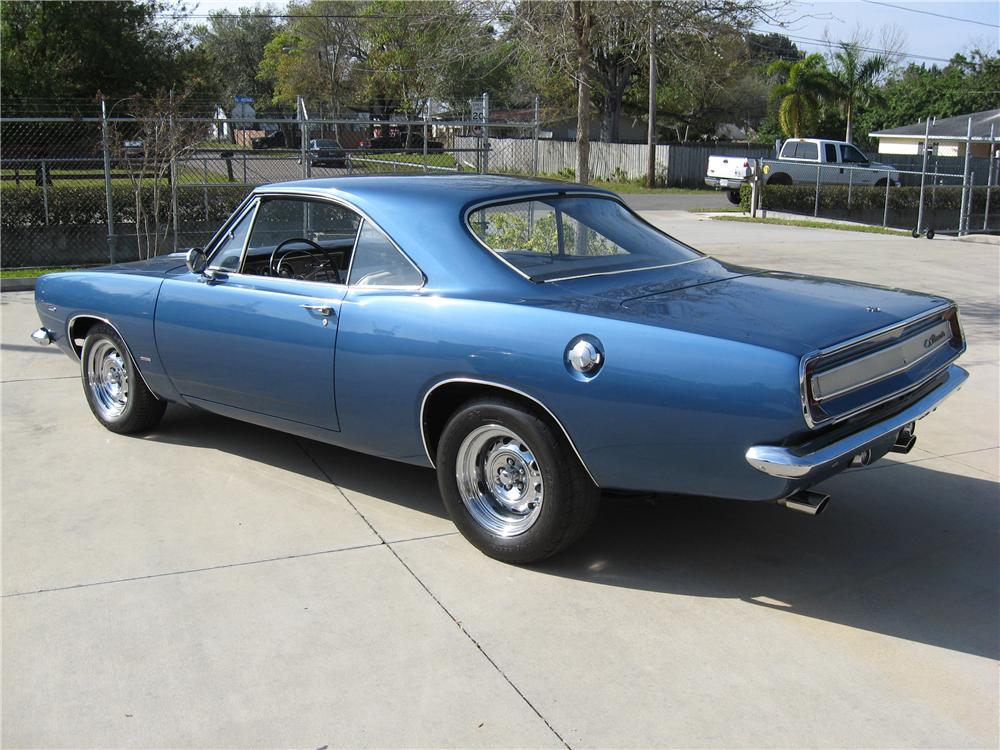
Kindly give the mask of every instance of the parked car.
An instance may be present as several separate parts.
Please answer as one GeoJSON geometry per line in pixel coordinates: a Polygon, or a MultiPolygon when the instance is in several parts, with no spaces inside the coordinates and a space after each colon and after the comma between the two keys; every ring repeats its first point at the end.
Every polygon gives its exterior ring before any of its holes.
{"type": "Polygon", "coordinates": [[[298,148],[302,139],[298,136],[294,136],[290,139],[286,137],[285,133],[281,129],[271,131],[265,135],[251,139],[251,148],[255,150],[286,148],[298,148]]]}
{"type": "MultiPolygon", "coordinates": [[[[890,165],[873,162],[853,144],[843,141],[798,138],[785,141],[776,159],[764,159],[760,160],[761,176],[766,185],[817,184],[817,174],[820,184],[852,184],[858,186],[885,186],[887,182],[898,186],[900,177],[898,170],[890,165]]],[[[749,157],[729,155],[711,155],[709,159],[705,183],[712,187],[727,190],[730,202],[739,204],[739,187],[752,176],[753,160],[749,157]]]]}
{"type": "MultiPolygon", "coordinates": [[[[347,166],[347,153],[337,141],[326,139],[315,139],[309,141],[307,155],[312,165],[318,167],[328,167],[343,168],[347,166]]],[[[301,164],[301,157],[297,162],[301,164]]]]}
{"type": "Polygon", "coordinates": [[[913,447],[915,423],[961,385],[968,374],[953,362],[966,348],[955,304],[940,296],[730,265],[706,256],[646,223],[612,193],[577,184],[483,175],[341,177],[256,187],[205,247],[140,262],[42,276],[34,295],[42,326],[31,335],[40,344],[54,343],[81,364],[84,396],[98,421],[114,433],[154,431],[167,403],[187,405],[396,461],[436,468],[444,504],[461,533],[487,554],[513,563],[540,560],[568,546],[592,524],[601,490],[687,494],[772,502],[814,514],[827,500],[809,487],[834,474],[913,447]]]}
{"type": "MultiPolygon", "coordinates": [[[[423,150],[424,142],[422,134],[418,131],[413,131],[407,140],[405,133],[392,134],[372,138],[368,140],[361,141],[360,146],[364,150],[380,151],[423,150]]],[[[443,142],[427,140],[427,152],[436,153],[443,153],[444,149],[443,142]]]]}

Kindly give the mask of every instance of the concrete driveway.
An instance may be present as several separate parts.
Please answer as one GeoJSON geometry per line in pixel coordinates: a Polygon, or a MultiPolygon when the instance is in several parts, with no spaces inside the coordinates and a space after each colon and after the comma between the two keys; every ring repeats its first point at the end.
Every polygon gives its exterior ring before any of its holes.
{"type": "Polygon", "coordinates": [[[537,567],[517,568],[486,559],[457,535],[437,498],[433,474],[173,406],[156,432],[143,438],[116,436],[100,428],[85,406],[75,364],[58,352],[33,346],[26,335],[37,325],[29,293],[2,296],[3,747],[720,747],[997,747],[998,676],[998,270],[995,246],[716,222],[653,206],[645,214],[684,240],[727,260],[944,293],[960,300],[970,347],[962,362],[973,374],[965,388],[919,426],[917,449],[823,483],[835,499],[818,519],[773,506],[704,500],[606,500],[594,529],[570,552],[537,567]]]}

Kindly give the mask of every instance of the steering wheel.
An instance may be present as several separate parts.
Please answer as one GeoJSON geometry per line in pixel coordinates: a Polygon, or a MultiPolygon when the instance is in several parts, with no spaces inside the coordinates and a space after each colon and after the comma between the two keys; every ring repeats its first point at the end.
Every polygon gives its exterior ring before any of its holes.
{"type": "Polygon", "coordinates": [[[332,271],[335,283],[342,283],[339,271],[336,267],[331,257],[322,246],[311,240],[304,238],[289,238],[278,244],[271,253],[268,266],[269,271],[272,276],[280,276],[280,270],[281,264],[284,259],[291,251],[282,254],[275,264],[275,260],[281,250],[287,245],[294,243],[303,243],[308,245],[323,255],[329,264],[328,271],[332,271]]]}

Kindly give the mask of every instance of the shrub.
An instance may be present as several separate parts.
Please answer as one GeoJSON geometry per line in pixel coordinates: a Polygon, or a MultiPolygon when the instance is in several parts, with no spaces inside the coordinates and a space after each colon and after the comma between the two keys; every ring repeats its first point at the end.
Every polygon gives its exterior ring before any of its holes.
{"type": "MultiPolygon", "coordinates": [[[[106,198],[104,186],[55,186],[48,189],[48,225],[86,225],[107,223],[106,198]]],[[[225,219],[252,188],[244,185],[219,184],[207,188],[207,217],[205,188],[177,186],[178,223],[225,219]]],[[[46,226],[45,204],[42,186],[28,186],[0,191],[0,225],[4,228],[26,228],[46,226]]],[[[135,224],[135,196],[128,185],[116,185],[111,188],[115,224],[135,224]]],[[[170,193],[168,188],[161,188],[160,220],[167,221],[170,213],[170,193]]],[[[148,206],[152,202],[152,186],[142,187],[142,200],[148,206]]]]}
{"type": "MultiPolygon", "coordinates": [[[[884,187],[852,187],[823,185],[820,190],[819,204],[821,209],[860,211],[883,211],[887,192],[884,187]]],[[[798,213],[811,213],[815,206],[815,185],[776,186],[764,187],[762,206],[770,210],[798,213]]],[[[945,211],[960,211],[962,192],[961,187],[938,187],[933,190],[925,188],[924,208],[945,211]]],[[[919,206],[920,187],[894,187],[889,190],[889,210],[896,212],[915,212],[919,206]]],[[[972,202],[973,211],[981,211],[985,208],[986,189],[979,188],[973,191],[972,202]]],[[[991,203],[995,206],[1000,198],[1000,188],[992,188],[991,203]]],[[[747,194],[745,206],[749,207],[749,195],[747,194]]],[[[741,189],[741,206],[745,196],[741,189]]]]}

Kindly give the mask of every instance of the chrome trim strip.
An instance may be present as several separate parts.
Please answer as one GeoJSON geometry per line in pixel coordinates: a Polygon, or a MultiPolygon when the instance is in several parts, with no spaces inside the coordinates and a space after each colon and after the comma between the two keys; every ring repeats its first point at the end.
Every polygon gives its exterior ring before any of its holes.
{"type": "MultiPolygon", "coordinates": [[[[951,309],[955,310],[956,320],[958,312],[955,303],[949,302],[915,316],[852,338],[828,347],[807,353],[799,361],[799,388],[804,420],[810,429],[840,422],[856,415],[861,412],[909,392],[918,388],[940,373],[946,367],[954,362],[966,349],[966,343],[963,332],[961,339],[962,346],[959,352],[946,364],[917,383],[885,396],[845,414],[817,421],[813,420],[809,409],[806,373],[807,366],[814,360],[842,350],[892,331],[933,317],[951,309]]],[[[962,333],[961,325],[958,330],[962,333]]]]}
{"type": "Polygon", "coordinates": [[[107,319],[97,315],[83,313],[73,316],[67,321],[66,328],[66,335],[71,349],[77,357],[81,364],[81,372],[84,365],[80,352],[77,352],[74,340],[72,334],[72,327],[75,321],[82,318],[87,318],[102,322],[111,327],[123,342],[135,369],[139,374],[144,385],[157,400],[162,400],[148,385],[143,373],[139,367],[135,358],[131,351],[125,338],[111,321],[107,319]]]}
{"type": "Polygon", "coordinates": [[[568,276],[551,279],[546,279],[541,283],[552,283],[570,280],[601,276],[622,274],[631,272],[648,271],[679,266],[712,258],[711,254],[674,263],[612,271],[598,272],[568,276]]]}
{"type": "Polygon", "coordinates": [[[535,397],[516,388],[497,382],[465,377],[456,377],[439,381],[428,389],[422,398],[419,415],[419,422],[422,440],[426,455],[432,468],[437,468],[431,455],[424,427],[424,415],[427,400],[433,392],[442,386],[452,383],[466,383],[496,387],[517,394],[531,401],[541,407],[559,427],[591,480],[595,486],[600,486],[587,466],[583,458],[565,427],[552,411],[543,403],[535,397]]]}
{"type": "Polygon", "coordinates": [[[948,379],[940,386],[901,412],[811,453],[803,453],[800,448],[765,445],[749,447],[744,457],[752,467],[766,474],[784,479],[805,480],[830,470],[838,470],[840,463],[849,463],[850,459],[888,435],[903,428],[906,424],[921,419],[937,408],[942,401],[960,388],[968,378],[968,373],[956,364],[948,367],[948,379]]]}
{"type": "MultiPolygon", "coordinates": [[[[813,388],[814,400],[818,403],[844,395],[911,369],[926,359],[950,344],[955,336],[948,336],[942,339],[930,349],[914,360],[889,371],[881,373],[862,382],[858,382],[821,396],[815,396],[817,379],[873,359],[885,354],[890,350],[908,343],[919,336],[926,335],[926,330],[890,346],[859,358],[851,360],[839,366],[812,375],[810,379],[813,388]]],[[[945,320],[941,322],[947,324],[950,331],[950,321],[945,320]]]]}
{"type": "MultiPolygon", "coordinates": [[[[553,280],[535,281],[527,274],[512,264],[491,248],[472,230],[469,217],[472,212],[483,208],[527,201],[539,198],[553,197],[588,196],[615,201],[637,220],[653,229],[657,233],[697,254],[701,257],[683,263],[710,257],[681,241],[669,235],[640,216],[618,196],[612,193],[590,190],[579,190],[572,187],[567,190],[553,189],[546,191],[513,196],[490,198],[473,204],[465,209],[462,219],[465,226],[476,241],[492,255],[525,279],[534,283],[545,283],[579,277],[568,277],[553,280]]],[[[614,271],[586,275],[607,275],[621,273],[628,271],[614,271]]],[[[635,271],[650,270],[661,266],[627,270],[635,271]]]]}

